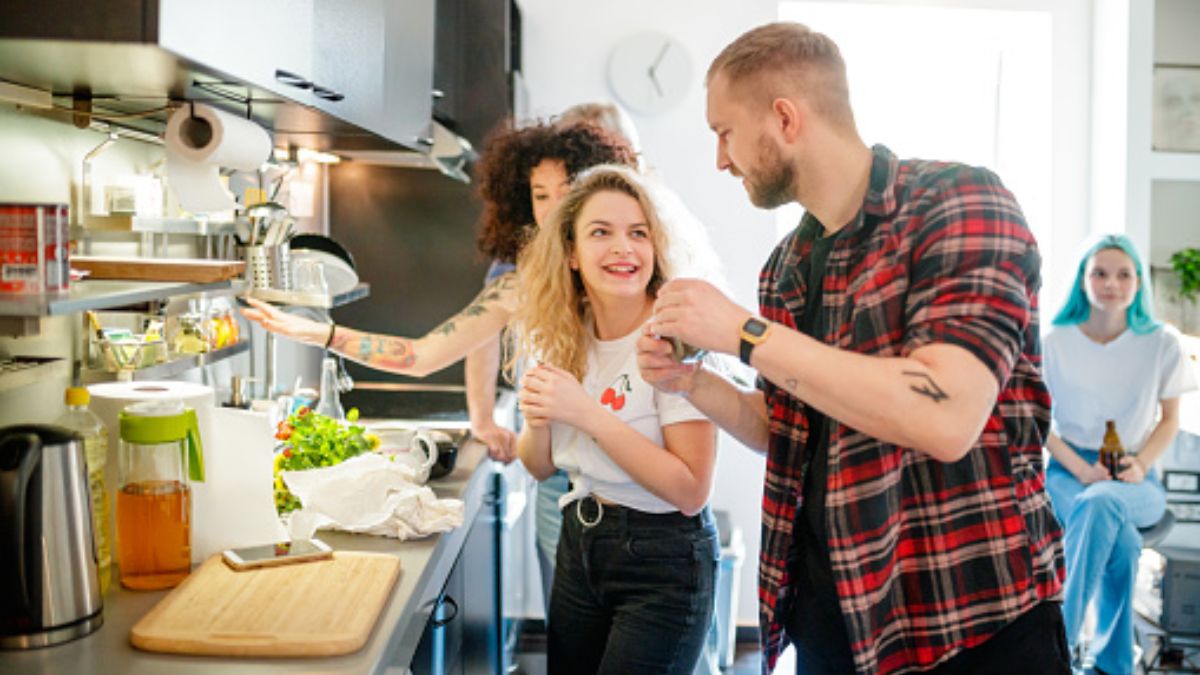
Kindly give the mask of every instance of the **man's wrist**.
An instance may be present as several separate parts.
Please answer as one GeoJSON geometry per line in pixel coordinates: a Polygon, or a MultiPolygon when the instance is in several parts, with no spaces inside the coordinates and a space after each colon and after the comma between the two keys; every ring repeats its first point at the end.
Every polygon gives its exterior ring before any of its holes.
{"type": "Polygon", "coordinates": [[[772,328],[771,323],[757,316],[751,315],[742,322],[739,331],[738,358],[747,366],[751,365],[751,357],[754,349],[768,337],[772,328]]]}

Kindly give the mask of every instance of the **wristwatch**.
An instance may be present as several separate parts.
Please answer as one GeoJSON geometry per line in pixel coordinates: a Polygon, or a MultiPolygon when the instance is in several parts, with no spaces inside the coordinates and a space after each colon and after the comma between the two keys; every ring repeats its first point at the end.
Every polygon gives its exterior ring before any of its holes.
{"type": "Polygon", "coordinates": [[[771,329],[771,324],[752,316],[743,323],[740,330],[740,347],[739,358],[744,364],[750,365],[751,354],[755,346],[765,340],[771,329]]]}

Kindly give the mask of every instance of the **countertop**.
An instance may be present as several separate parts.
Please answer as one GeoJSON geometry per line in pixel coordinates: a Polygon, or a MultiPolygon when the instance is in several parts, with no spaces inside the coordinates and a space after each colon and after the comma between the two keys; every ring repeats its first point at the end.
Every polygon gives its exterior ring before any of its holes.
{"type": "MultiPolygon", "coordinates": [[[[86,675],[96,673],[146,674],[247,673],[275,672],[320,673],[406,673],[438,596],[466,539],[466,526],[450,532],[412,541],[328,531],[317,535],[337,550],[384,552],[396,555],[402,562],[394,589],[363,649],[345,656],[318,658],[246,658],[169,655],[136,650],[129,641],[130,628],[169,591],[138,592],[120,588],[114,569],[114,584],[104,599],[104,624],[89,636],[52,647],[22,651],[0,651],[0,673],[64,673],[86,675]]],[[[472,439],[460,448],[455,468],[450,474],[429,484],[440,498],[462,498],[465,503],[464,523],[470,523],[480,507],[493,463],[486,460],[486,447],[472,439]]]]}

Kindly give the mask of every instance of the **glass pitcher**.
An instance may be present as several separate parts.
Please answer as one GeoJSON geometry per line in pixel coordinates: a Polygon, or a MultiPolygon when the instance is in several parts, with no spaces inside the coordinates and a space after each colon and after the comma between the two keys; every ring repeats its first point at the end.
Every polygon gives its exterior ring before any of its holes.
{"type": "Polygon", "coordinates": [[[202,450],[195,411],[177,400],[155,400],[130,404],[119,415],[120,435],[118,458],[117,527],[118,557],[122,586],[133,589],[161,589],[175,586],[190,573],[191,549],[191,493],[189,481],[203,481],[202,450]]]}

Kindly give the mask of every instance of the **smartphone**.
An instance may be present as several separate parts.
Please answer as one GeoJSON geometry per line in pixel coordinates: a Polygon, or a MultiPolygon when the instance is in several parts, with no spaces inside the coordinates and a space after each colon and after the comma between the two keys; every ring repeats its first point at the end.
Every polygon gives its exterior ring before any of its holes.
{"type": "Polygon", "coordinates": [[[224,550],[223,560],[233,569],[240,570],[318,560],[331,559],[333,555],[332,549],[325,543],[317,539],[302,539],[266,545],[224,550]]]}

